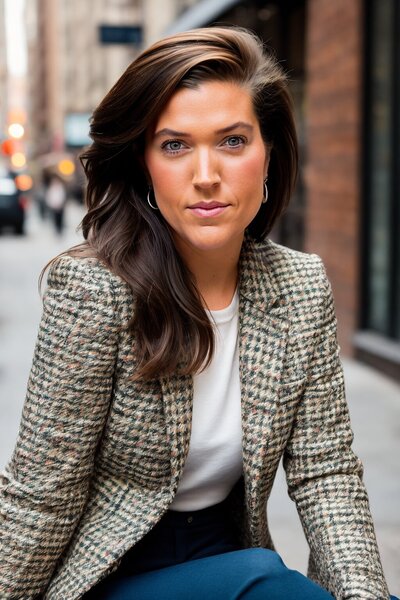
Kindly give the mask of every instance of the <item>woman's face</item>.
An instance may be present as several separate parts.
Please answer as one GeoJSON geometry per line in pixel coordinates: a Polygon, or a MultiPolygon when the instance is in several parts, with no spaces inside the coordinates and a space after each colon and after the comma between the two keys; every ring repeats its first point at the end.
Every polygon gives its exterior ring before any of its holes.
{"type": "Polygon", "coordinates": [[[269,152],[262,138],[250,95],[247,90],[233,83],[215,81],[202,83],[196,89],[182,88],[170,99],[151,132],[147,135],[145,151],[145,162],[159,210],[172,229],[177,248],[184,254],[188,252],[227,250],[240,247],[245,230],[259,210],[263,196],[263,182],[268,172],[269,152]]]}

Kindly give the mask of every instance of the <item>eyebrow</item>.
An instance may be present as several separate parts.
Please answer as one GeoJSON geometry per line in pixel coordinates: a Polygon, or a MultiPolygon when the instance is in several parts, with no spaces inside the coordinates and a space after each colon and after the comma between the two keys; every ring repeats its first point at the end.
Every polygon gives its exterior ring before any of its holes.
{"type": "MultiPolygon", "coordinates": [[[[252,131],[254,127],[248,123],[241,121],[235,123],[221,129],[215,131],[216,135],[217,134],[227,133],[231,131],[239,128],[243,128],[252,131]]],[[[180,137],[192,137],[189,133],[182,132],[167,128],[165,128],[154,134],[154,138],[157,138],[166,135],[180,137]]]]}

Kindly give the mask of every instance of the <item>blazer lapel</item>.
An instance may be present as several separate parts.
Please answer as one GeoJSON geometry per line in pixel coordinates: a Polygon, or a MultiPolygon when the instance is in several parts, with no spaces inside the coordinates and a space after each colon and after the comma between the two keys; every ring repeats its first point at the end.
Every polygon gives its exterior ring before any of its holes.
{"type": "Polygon", "coordinates": [[[285,306],[281,301],[279,291],[275,286],[273,277],[266,266],[256,254],[252,243],[247,242],[242,253],[241,266],[239,318],[239,354],[241,385],[243,445],[243,461],[247,500],[250,505],[256,504],[260,501],[259,486],[260,476],[262,472],[264,484],[266,483],[265,460],[267,449],[271,439],[271,428],[275,412],[282,369],[286,348],[289,323],[285,306]]]}

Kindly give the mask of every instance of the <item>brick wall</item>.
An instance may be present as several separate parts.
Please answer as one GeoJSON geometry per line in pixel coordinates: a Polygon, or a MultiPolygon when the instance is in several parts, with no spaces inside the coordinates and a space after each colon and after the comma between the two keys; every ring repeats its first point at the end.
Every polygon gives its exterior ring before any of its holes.
{"type": "Polygon", "coordinates": [[[344,354],[352,354],[352,336],[357,326],[358,317],[360,268],[359,264],[360,178],[362,63],[361,37],[362,33],[362,0],[308,0],[306,55],[306,103],[307,163],[305,175],[306,188],[305,241],[305,251],[318,253],[324,261],[333,288],[339,324],[339,342],[344,354]]]}

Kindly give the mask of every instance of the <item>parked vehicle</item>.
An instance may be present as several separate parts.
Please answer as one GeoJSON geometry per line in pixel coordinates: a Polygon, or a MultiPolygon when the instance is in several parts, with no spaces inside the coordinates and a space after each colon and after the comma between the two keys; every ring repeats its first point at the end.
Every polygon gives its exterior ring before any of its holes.
{"type": "Polygon", "coordinates": [[[12,227],[17,235],[24,235],[25,213],[27,206],[27,198],[18,190],[13,177],[9,174],[0,173],[0,228],[12,227]]]}

